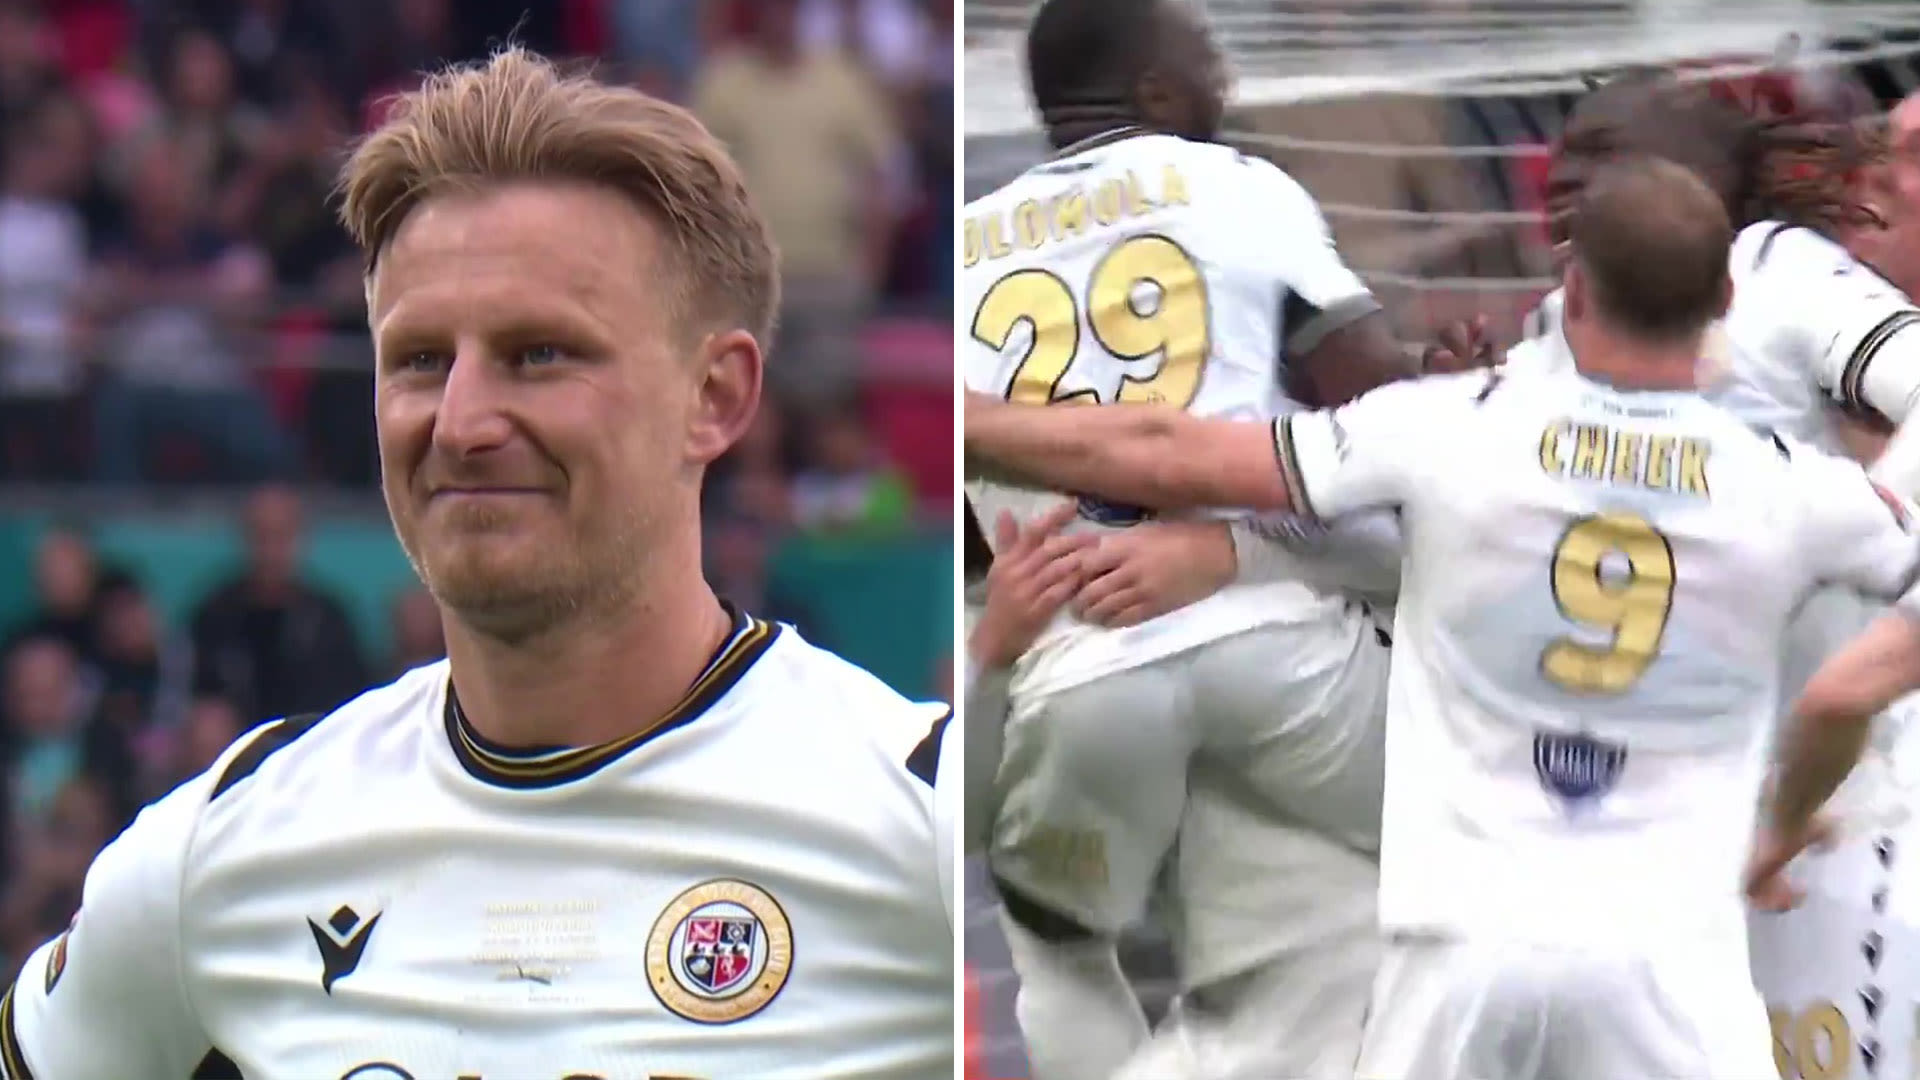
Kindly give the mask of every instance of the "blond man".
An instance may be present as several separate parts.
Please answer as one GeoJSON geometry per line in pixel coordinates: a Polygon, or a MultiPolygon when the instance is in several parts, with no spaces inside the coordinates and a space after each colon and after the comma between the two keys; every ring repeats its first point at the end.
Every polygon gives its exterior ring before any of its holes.
{"type": "Polygon", "coordinates": [[[540,58],[511,49],[486,64],[433,77],[358,147],[342,173],[343,221],[365,250],[384,494],[399,537],[442,612],[449,655],[326,715],[267,724],[141,816],[93,865],[74,927],[32,955],[0,1009],[0,1064],[11,1078],[229,1077],[388,1080],[416,1077],[949,1077],[952,1067],[951,804],[935,798],[945,707],[913,706],[852,665],[717,599],[700,574],[702,473],[744,432],[756,408],[777,285],[773,247],[731,160],[688,113],[635,92],[562,76],[540,58]]]}

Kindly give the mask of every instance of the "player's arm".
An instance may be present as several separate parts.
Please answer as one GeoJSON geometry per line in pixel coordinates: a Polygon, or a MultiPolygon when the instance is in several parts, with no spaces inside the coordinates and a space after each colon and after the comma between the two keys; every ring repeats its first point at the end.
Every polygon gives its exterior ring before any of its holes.
{"type": "Polygon", "coordinates": [[[1322,212],[1304,187],[1270,163],[1247,159],[1247,177],[1253,189],[1247,206],[1260,208],[1261,235],[1251,241],[1262,245],[1279,277],[1284,333],[1282,352],[1294,394],[1311,405],[1341,405],[1378,386],[1420,374],[1419,358],[1398,340],[1372,291],[1342,260],[1322,212]]]}
{"type": "Polygon", "coordinates": [[[1090,533],[1065,534],[1060,531],[1074,518],[1075,505],[1067,501],[1023,528],[1004,512],[994,524],[996,553],[986,579],[985,602],[962,653],[966,727],[964,843],[969,853],[984,847],[997,807],[993,797],[993,786],[1002,756],[1004,726],[1009,713],[1011,668],[1083,583],[1082,560],[1098,539],[1090,533]]]}
{"type": "Polygon", "coordinates": [[[1904,293],[1876,275],[1858,268],[1852,268],[1820,278],[1807,311],[1822,321],[1813,330],[1820,351],[1816,379],[1835,401],[1850,412],[1876,414],[1895,427],[1893,436],[1871,469],[1874,478],[1907,498],[1920,497],[1920,426],[1912,422],[1920,402],[1920,311],[1904,293]]]}
{"type": "Polygon", "coordinates": [[[181,912],[182,881],[190,836],[223,767],[217,766],[141,812],[132,824],[96,857],[85,879],[81,907],[68,931],[31,954],[0,1004],[0,1069],[9,1080],[125,1080],[130,1077],[187,1077],[213,1049],[185,995],[182,973],[181,912]]]}
{"type": "Polygon", "coordinates": [[[1178,410],[1151,406],[1057,407],[1013,405],[985,395],[967,394],[963,425],[966,454],[1035,486],[1164,509],[1207,506],[1293,512],[1315,520],[1398,503],[1405,497],[1407,476],[1426,466],[1418,445],[1426,432],[1443,430],[1456,405],[1471,399],[1459,378],[1482,384],[1478,375],[1390,383],[1341,408],[1293,414],[1269,423],[1202,419],[1178,410]]]}
{"type": "Polygon", "coordinates": [[[1802,828],[1831,796],[1857,762],[1869,738],[1872,719],[1899,698],[1920,688],[1920,591],[1914,591],[1825,662],[1803,689],[1783,735],[1772,809],[1774,824],[1783,831],[1802,828]]]}
{"type": "Polygon", "coordinates": [[[1156,406],[1061,407],[1013,404],[985,394],[967,393],[963,423],[965,453],[969,466],[1026,486],[1075,493],[1160,509],[1208,506],[1235,506],[1281,510],[1289,508],[1288,493],[1275,466],[1274,428],[1264,421],[1203,420],[1178,409],[1156,406]]]}

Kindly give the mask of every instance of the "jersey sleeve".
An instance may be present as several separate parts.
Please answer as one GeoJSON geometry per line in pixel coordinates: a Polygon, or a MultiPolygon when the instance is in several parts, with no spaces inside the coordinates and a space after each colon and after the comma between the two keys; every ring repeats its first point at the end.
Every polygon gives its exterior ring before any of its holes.
{"type": "Polygon", "coordinates": [[[1426,463],[1422,454],[1423,433],[1434,429],[1437,409],[1443,408],[1454,378],[1403,381],[1382,386],[1338,408],[1292,413],[1273,421],[1275,456],[1295,515],[1322,522],[1357,511],[1401,506],[1408,500],[1426,463]]]}
{"type": "MultiPolygon", "coordinates": [[[[952,709],[939,705],[940,712],[924,736],[908,755],[906,766],[908,771],[932,788],[931,810],[933,837],[931,856],[934,860],[935,880],[951,927],[955,926],[955,862],[961,827],[961,769],[955,757],[947,753],[951,735],[955,727],[952,709]]],[[[916,705],[915,709],[929,709],[933,706],[916,705]]]]}
{"type": "MultiPolygon", "coordinates": [[[[958,929],[958,865],[960,853],[963,806],[963,782],[957,775],[963,770],[950,766],[942,775],[936,775],[934,794],[934,816],[936,868],[950,926],[958,929]]],[[[962,721],[950,715],[941,722],[942,755],[952,764],[961,753],[956,732],[962,721]]]]}
{"type": "Polygon", "coordinates": [[[1914,531],[1914,505],[1870,480],[1859,464],[1798,444],[1786,444],[1793,482],[1804,510],[1799,548],[1812,562],[1813,581],[1846,585],[1877,598],[1892,601],[1911,590],[1920,574],[1920,535],[1914,531]]]}
{"type": "Polygon", "coordinates": [[[201,808],[206,805],[218,767],[143,810],[121,835],[98,854],[86,876],[80,909],[67,931],[31,954],[0,1005],[0,1063],[7,1079],[114,1080],[136,1076],[186,1077],[211,1046],[185,996],[181,973],[181,893],[187,849],[201,808]]]}
{"type": "Polygon", "coordinates": [[[1246,158],[1252,186],[1245,206],[1258,212],[1262,225],[1253,239],[1280,280],[1284,345],[1289,356],[1309,352],[1328,335],[1381,307],[1366,284],[1343,262],[1329,227],[1315,200],[1302,185],[1269,162],[1246,158]]]}
{"type": "Polygon", "coordinates": [[[1896,424],[1904,422],[1920,395],[1920,312],[1906,294],[1874,272],[1836,251],[1836,259],[1798,261],[1781,266],[1779,273],[1805,273],[1809,287],[1796,290],[1810,302],[1795,305],[1795,322],[1803,317],[1815,320],[1810,329],[1816,364],[1814,379],[1832,399],[1849,409],[1872,409],[1896,424]]]}

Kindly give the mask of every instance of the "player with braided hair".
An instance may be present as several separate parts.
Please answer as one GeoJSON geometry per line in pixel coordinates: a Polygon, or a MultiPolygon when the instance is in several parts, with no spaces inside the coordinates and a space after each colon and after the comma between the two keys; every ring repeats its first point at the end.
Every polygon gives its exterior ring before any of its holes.
{"type": "MultiPolygon", "coordinates": [[[[1566,235],[1568,211],[1594,168],[1624,153],[1650,154],[1684,165],[1708,183],[1740,230],[1729,256],[1735,297],[1699,378],[1708,395],[1749,422],[1838,453],[1855,449],[1849,436],[1862,421],[1897,432],[1873,466],[1876,480],[1908,497],[1920,489],[1920,429],[1909,419],[1920,396],[1920,317],[1906,290],[1920,282],[1910,263],[1908,231],[1920,226],[1920,183],[1893,151],[1920,116],[1912,105],[1896,113],[1891,133],[1878,125],[1795,114],[1754,116],[1707,85],[1656,72],[1635,72],[1593,90],[1571,115],[1549,174],[1548,202],[1556,242],[1566,235]]],[[[1803,865],[1809,900],[1792,913],[1755,916],[1752,927],[1755,976],[1771,1007],[1777,1061],[1785,1075],[1875,1070],[1880,1075],[1909,1075],[1914,1001],[1920,998],[1920,938],[1910,928],[1917,901],[1898,887],[1897,864],[1914,803],[1895,770],[1912,698],[1891,707],[1875,726],[1875,748],[1832,804],[1839,829],[1835,844],[1803,865]]],[[[1783,690],[1792,695],[1823,659],[1869,622],[1878,607],[1843,589],[1817,592],[1802,609],[1788,638],[1783,690]]],[[[1547,336],[1516,351],[1538,362],[1551,357],[1557,296],[1547,299],[1533,330],[1547,336]]]]}

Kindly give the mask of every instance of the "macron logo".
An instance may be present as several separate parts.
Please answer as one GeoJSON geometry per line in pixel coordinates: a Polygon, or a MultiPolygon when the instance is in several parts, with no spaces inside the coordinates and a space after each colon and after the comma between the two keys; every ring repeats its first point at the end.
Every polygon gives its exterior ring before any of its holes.
{"type": "Polygon", "coordinates": [[[364,920],[350,907],[343,905],[332,914],[324,925],[311,919],[307,920],[318,948],[323,967],[321,982],[323,990],[330,995],[333,984],[357,969],[373,930],[380,918],[379,912],[364,920]]]}

